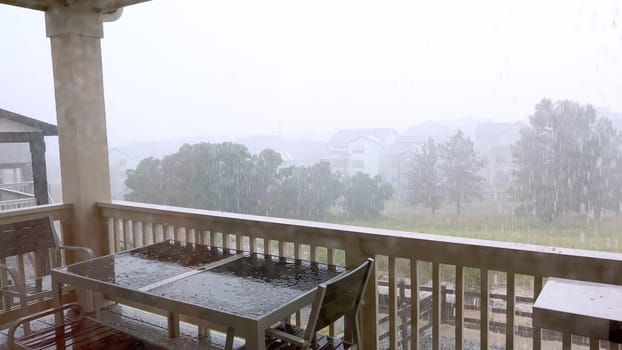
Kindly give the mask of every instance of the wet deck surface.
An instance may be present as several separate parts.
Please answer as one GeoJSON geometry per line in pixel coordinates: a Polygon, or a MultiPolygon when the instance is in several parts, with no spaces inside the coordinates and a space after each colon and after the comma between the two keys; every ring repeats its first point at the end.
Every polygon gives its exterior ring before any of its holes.
{"type": "MultiPolygon", "coordinates": [[[[33,330],[45,328],[52,326],[54,322],[53,316],[49,316],[38,321],[31,323],[31,326],[33,330]]],[[[8,330],[9,332],[8,326],[3,326],[3,328],[0,328],[0,350],[8,350],[8,330]]]]}

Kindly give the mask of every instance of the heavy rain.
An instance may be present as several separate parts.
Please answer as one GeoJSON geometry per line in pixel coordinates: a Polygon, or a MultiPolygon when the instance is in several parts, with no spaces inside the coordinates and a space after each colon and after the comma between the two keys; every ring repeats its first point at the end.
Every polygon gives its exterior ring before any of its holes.
{"type": "MultiPolygon", "coordinates": [[[[322,1],[302,4],[283,1],[222,3],[166,0],[140,1],[100,13],[105,35],[78,30],[86,51],[56,32],[55,12],[31,4],[47,1],[0,1],[0,215],[0,229],[23,218],[50,217],[57,240],[92,247],[99,256],[89,264],[62,267],[61,272],[194,305],[213,303],[219,311],[257,319],[337,275],[365,257],[375,258],[374,301],[364,304],[363,340],[381,349],[518,349],[599,348],[614,340],[535,325],[534,305],[549,277],[622,285],[622,140],[622,5],[615,1],[492,2],[322,1]],[[249,289],[271,298],[246,300],[249,289]]],[[[19,268],[25,279],[37,275],[34,257],[0,256],[0,264],[19,268]]],[[[2,299],[0,317],[19,305],[14,297],[2,299]]],[[[343,334],[348,322],[338,321],[325,335],[343,334]]],[[[12,287],[18,284],[3,271],[0,287],[12,287]]],[[[0,350],[7,339],[0,331],[0,350]]]]}

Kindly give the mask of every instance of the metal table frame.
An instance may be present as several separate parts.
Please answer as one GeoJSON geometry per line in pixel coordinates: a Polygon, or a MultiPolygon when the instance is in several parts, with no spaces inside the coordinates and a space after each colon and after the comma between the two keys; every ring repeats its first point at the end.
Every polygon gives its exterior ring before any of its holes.
{"type": "MultiPolygon", "coordinates": [[[[181,314],[235,328],[235,335],[245,338],[247,349],[265,350],[264,338],[266,329],[310,304],[313,300],[316,288],[310,289],[286,304],[257,318],[248,317],[231,313],[216,309],[207,305],[197,305],[156,295],[148,292],[147,288],[131,289],[114,284],[56,269],[51,272],[54,302],[54,306],[60,306],[62,285],[66,284],[92,291],[109,295],[113,298],[117,298],[134,302],[140,305],[149,305],[168,311],[169,336],[174,337],[179,336],[179,315],[181,314]]],[[[221,266],[236,259],[240,255],[236,255],[207,265],[201,270],[190,271],[178,276],[180,278],[170,278],[156,284],[160,286],[166,283],[171,283],[182,278],[221,266]]],[[[95,308],[97,313],[99,307],[96,302],[95,308]]],[[[152,285],[148,287],[157,287],[152,285]]]]}

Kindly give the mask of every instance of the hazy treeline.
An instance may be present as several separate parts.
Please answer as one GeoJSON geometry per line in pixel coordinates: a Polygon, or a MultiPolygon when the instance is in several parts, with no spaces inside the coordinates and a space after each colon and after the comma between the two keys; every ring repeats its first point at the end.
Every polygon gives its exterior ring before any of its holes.
{"type": "Polygon", "coordinates": [[[590,105],[583,106],[573,101],[561,101],[554,103],[550,100],[544,99],[536,107],[536,111],[530,118],[530,125],[521,131],[521,137],[513,147],[513,155],[515,170],[511,192],[521,214],[535,215],[549,221],[567,212],[585,213],[599,218],[605,208],[619,213],[622,196],[622,170],[621,135],[608,118],[596,118],[596,110],[590,105]]]}
{"type": "Polygon", "coordinates": [[[419,151],[415,153],[408,183],[408,199],[410,204],[416,205],[420,204],[431,209],[434,214],[444,200],[455,204],[457,213],[460,213],[462,205],[474,197],[481,198],[482,188],[484,178],[476,174],[484,165],[485,161],[480,156],[476,150],[472,141],[464,136],[459,130],[448,142],[438,145],[431,137],[427,140],[419,151]]]}
{"type": "MultiPolygon", "coordinates": [[[[392,187],[379,178],[360,173],[346,176],[332,172],[328,163],[321,162],[311,166],[284,167],[280,154],[270,149],[252,155],[244,145],[226,142],[217,144],[203,143],[182,146],[177,152],[160,159],[144,158],[135,169],[127,171],[126,187],[132,192],[125,195],[127,200],[250,214],[317,220],[323,220],[336,213],[350,219],[372,219],[379,216],[386,202],[392,195],[392,187]]],[[[510,191],[518,215],[531,215],[550,221],[567,212],[578,212],[600,217],[604,209],[619,213],[622,196],[622,136],[607,118],[597,118],[593,107],[570,101],[553,102],[546,99],[537,104],[528,126],[521,130],[520,138],[512,147],[514,171],[510,191]]],[[[430,137],[414,155],[408,177],[407,198],[410,205],[427,207],[434,213],[443,203],[453,205],[459,215],[463,205],[474,198],[481,198],[485,179],[478,174],[485,164],[470,138],[459,131],[449,141],[438,144],[430,137]]]]}
{"type": "Polygon", "coordinates": [[[132,191],[124,196],[127,200],[249,214],[316,220],[325,220],[330,209],[336,208],[349,218],[368,218],[378,216],[385,203],[392,195],[392,188],[377,176],[373,178],[365,174],[346,176],[332,173],[328,163],[322,162],[309,167],[298,166],[282,167],[282,158],[277,152],[267,149],[257,154],[251,154],[244,145],[226,142],[217,144],[203,143],[183,146],[175,153],[161,159],[149,158],[143,159],[136,168],[127,172],[126,186],[132,191]]]}
{"type": "MultiPolygon", "coordinates": [[[[589,105],[583,106],[573,101],[553,101],[545,99],[536,105],[535,112],[530,118],[529,125],[521,130],[519,139],[512,147],[512,153],[514,169],[510,191],[518,215],[531,215],[550,221],[567,212],[584,213],[599,218],[605,208],[619,214],[622,197],[622,136],[607,118],[597,118],[595,109],[589,105]]],[[[476,174],[485,165],[470,140],[459,132],[447,142],[439,145],[430,138],[415,155],[409,177],[408,197],[411,204],[429,208],[434,212],[444,200],[455,204],[458,214],[462,203],[474,197],[481,197],[483,178],[476,174]]]]}

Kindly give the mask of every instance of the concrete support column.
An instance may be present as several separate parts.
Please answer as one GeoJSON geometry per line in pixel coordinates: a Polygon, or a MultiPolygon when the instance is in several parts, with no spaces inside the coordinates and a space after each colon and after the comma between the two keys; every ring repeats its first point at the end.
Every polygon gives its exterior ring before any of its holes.
{"type": "Polygon", "coordinates": [[[75,220],[63,226],[65,244],[88,246],[99,255],[108,253],[107,232],[95,206],[97,201],[107,201],[111,200],[105,110],[101,50],[100,40],[103,36],[102,14],[88,8],[82,8],[78,2],[69,6],[49,8],[45,15],[47,35],[50,39],[52,56],[61,167],[63,202],[73,204],[75,212],[75,220]]]}

